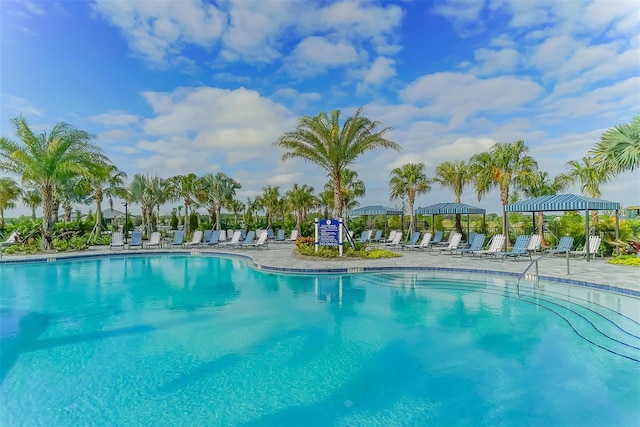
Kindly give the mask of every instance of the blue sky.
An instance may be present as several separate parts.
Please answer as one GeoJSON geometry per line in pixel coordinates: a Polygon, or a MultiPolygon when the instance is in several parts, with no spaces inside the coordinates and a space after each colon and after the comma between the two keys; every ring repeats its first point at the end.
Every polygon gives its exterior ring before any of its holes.
{"type": "MultiPolygon", "coordinates": [[[[388,136],[403,147],[403,152],[375,151],[364,156],[353,166],[368,188],[360,206],[374,204],[397,205],[389,200],[389,170],[408,162],[424,162],[431,178],[436,165],[446,160],[466,160],[496,143],[524,140],[544,171],[553,176],[564,171],[566,161],[584,157],[608,127],[629,121],[640,109],[640,3],[633,1],[472,1],[326,2],[270,0],[218,2],[206,1],[2,1],[0,9],[0,130],[3,136],[14,137],[8,120],[22,113],[33,128],[40,131],[62,121],[98,135],[96,141],[114,163],[131,177],[139,172],[166,177],[192,172],[198,175],[221,171],[240,181],[239,200],[257,195],[266,184],[279,185],[283,194],[294,183],[306,183],[321,191],[327,175],[314,165],[297,160],[280,161],[283,152],[271,145],[281,133],[294,127],[298,117],[340,108],[345,118],[362,105],[366,116],[394,129],[388,136]]],[[[603,186],[603,198],[622,202],[623,206],[640,204],[640,181],[637,174],[626,173],[603,186]]],[[[501,212],[497,190],[479,202],[471,186],[463,192],[463,202],[501,212]]],[[[453,200],[452,192],[434,185],[431,192],[418,198],[418,206],[453,200]]],[[[10,216],[28,212],[22,207],[6,213],[10,216]]]]}

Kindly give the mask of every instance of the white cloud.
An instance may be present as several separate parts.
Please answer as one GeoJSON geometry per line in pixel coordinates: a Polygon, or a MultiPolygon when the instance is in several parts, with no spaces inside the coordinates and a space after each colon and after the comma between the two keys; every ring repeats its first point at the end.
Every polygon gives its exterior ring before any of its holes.
{"type": "Polygon", "coordinates": [[[136,123],[140,120],[138,116],[121,111],[111,111],[113,112],[103,113],[98,115],[90,116],[89,118],[92,122],[106,126],[126,126],[131,125],[136,123]]]}
{"type": "Polygon", "coordinates": [[[376,86],[381,84],[397,74],[395,67],[395,60],[384,57],[378,57],[372,64],[368,71],[366,72],[362,81],[358,85],[358,90],[364,90],[370,86],[376,86]]]}
{"type": "Polygon", "coordinates": [[[516,70],[519,60],[520,53],[516,50],[511,48],[496,50],[484,48],[480,48],[474,52],[474,56],[478,65],[471,71],[479,75],[484,76],[498,74],[510,73],[516,70]]]}
{"type": "Polygon", "coordinates": [[[165,61],[169,55],[178,53],[182,48],[182,43],[189,43],[205,47],[211,46],[221,35],[225,28],[227,18],[223,12],[211,4],[204,4],[199,1],[169,1],[149,2],[145,1],[125,2],[106,0],[97,0],[94,6],[96,11],[106,18],[111,24],[121,28],[132,49],[150,61],[159,62],[165,61]]]}
{"type": "Polygon", "coordinates": [[[430,115],[437,117],[449,117],[454,125],[460,125],[470,116],[480,113],[510,113],[536,99],[542,93],[542,88],[536,83],[525,78],[503,76],[494,78],[480,79],[471,74],[465,74],[450,72],[444,72],[423,76],[410,83],[400,94],[401,99],[407,102],[425,104],[423,110],[430,115]]]}
{"type": "Polygon", "coordinates": [[[314,75],[323,73],[328,69],[340,67],[356,62],[358,59],[358,53],[352,45],[341,42],[332,42],[323,37],[314,36],[306,38],[299,42],[291,54],[286,60],[285,70],[292,74],[299,75],[314,75]]]}
{"type": "Polygon", "coordinates": [[[25,98],[4,93],[1,96],[2,107],[8,110],[17,115],[22,114],[28,116],[32,115],[42,117],[43,115],[39,109],[33,105],[31,101],[25,98]]]}

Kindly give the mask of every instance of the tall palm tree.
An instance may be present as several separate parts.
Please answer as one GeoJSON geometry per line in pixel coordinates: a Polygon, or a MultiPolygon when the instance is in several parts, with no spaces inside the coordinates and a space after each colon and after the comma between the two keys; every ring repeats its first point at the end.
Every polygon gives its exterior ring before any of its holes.
{"type": "Polygon", "coordinates": [[[230,210],[233,215],[235,224],[238,224],[238,216],[245,208],[245,204],[235,198],[227,203],[227,208],[230,210]]]}
{"type": "Polygon", "coordinates": [[[122,193],[126,177],[126,173],[120,170],[114,165],[106,163],[97,164],[92,174],[85,176],[81,181],[80,185],[85,186],[92,195],[93,200],[96,205],[96,219],[95,230],[96,236],[101,236],[102,230],[102,209],[101,205],[105,196],[112,197],[122,193]]]}
{"type": "Polygon", "coordinates": [[[390,128],[377,129],[382,122],[373,121],[361,115],[362,108],[358,108],[354,115],[346,119],[341,127],[340,116],[340,110],[333,110],[329,116],[325,111],[315,116],[304,116],[299,118],[296,128],[292,131],[286,132],[273,144],[287,150],[281,159],[300,158],[316,164],[325,170],[333,181],[334,201],[333,213],[336,218],[340,216],[343,208],[341,179],[343,170],[356,161],[359,156],[366,152],[380,148],[387,148],[400,151],[401,147],[396,143],[385,138],[390,128]]]}
{"type": "MultiPolygon", "coordinates": [[[[519,190],[525,181],[530,178],[537,169],[537,163],[534,158],[527,154],[529,149],[522,140],[511,143],[497,143],[487,152],[480,153],[472,156],[471,161],[478,201],[488,192],[495,187],[499,187],[501,204],[503,205],[503,216],[502,233],[508,237],[508,229],[507,214],[504,208],[509,202],[510,189],[519,190]]],[[[507,246],[508,246],[508,239],[504,239],[507,246]]]]}
{"type": "MultiPolygon", "coordinates": [[[[355,171],[348,169],[343,169],[341,177],[341,190],[343,202],[343,210],[341,215],[345,220],[345,225],[348,226],[347,221],[347,216],[348,210],[353,209],[360,204],[354,199],[365,196],[366,192],[365,183],[361,180],[357,179],[359,175],[355,171]]],[[[324,188],[332,193],[333,182],[329,181],[324,188]]]]}
{"type": "Polygon", "coordinates": [[[323,218],[329,218],[329,208],[333,206],[334,200],[333,184],[332,182],[328,184],[329,188],[325,187],[323,191],[318,195],[319,205],[321,209],[323,218]]]}
{"type": "Polygon", "coordinates": [[[272,222],[272,218],[275,211],[277,211],[281,199],[279,186],[268,185],[263,188],[263,193],[261,197],[260,196],[261,202],[266,212],[267,222],[267,228],[271,228],[272,222]]]}
{"type": "Polygon", "coordinates": [[[56,183],[54,189],[55,203],[61,204],[64,211],[64,221],[68,223],[71,221],[71,216],[74,205],[81,204],[87,204],[91,203],[91,189],[86,185],[82,185],[83,181],[81,176],[71,176],[56,183]]]}
{"type": "Polygon", "coordinates": [[[5,223],[4,214],[5,209],[12,209],[16,206],[15,202],[19,199],[22,193],[22,190],[16,182],[12,179],[8,177],[0,177],[0,226],[4,227],[5,223]]]}
{"type": "Polygon", "coordinates": [[[189,233],[189,213],[190,207],[196,203],[195,195],[199,187],[199,179],[195,174],[191,173],[186,175],[178,175],[170,178],[177,197],[179,197],[184,203],[185,216],[184,229],[185,234],[189,233]]]}
{"type": "Polygon", "coordinates": [[[301,236],[301,224],[305,217],[309,209],[310,209],[317,205],[317,200],[314,195],[314,188],[304,184],[300,186],[297,183],[293,185],[291,189],[286,192],[285,196],[290,206],[296,213],[296,229],[301,236]]]}
{"type": "Polygon", "coordinates": [[[640,114],[637,114],[630,123],[618,125],[608,130],[601,136],[601,140],[593,147],[590,153],[594,158],[596,162],[611,170],[616,173],[628,171],[633,171],[640,163],[640,114]]]}
{"type": "Polygon", "coordinates": [[[202,203],[207,206],[209,212],[210,222],[212,219],[212,213],[215,213],[216,230],[221,230],[221,224],[220,220],[221,214],[221,210],[229,201],[233,200],[237,190],[241,188],[241,184],[232,178],[221,172],[214,174],[209,173],[203,176],[200,180],[199,190],[196,194],[196,198],[202,203]]]}
{"type": "Polygon", "coordinates": [[[5,137],[0,138],[0,169],[20,176],[23,182],[29,182],[37,185],[40,189],[42,197],[43,215],[42,230],[44,250],[50,249],[53,236],[53,226],[51,219],[53,210],[54,188],[56,183],[66,177],[76,175],[91,175],[96,163],[108,161],[99,148],[91,142],[95,137],[84,131],[79,130],[65,123],[58,123],[48,133],[44,132],[38,135],[34,134],[23,117],[19,116],[10,121],[15,128],[18,141],[13,141],[5,137]]]}
{"type": "Polygon", "coordinates": [[[142,217],[142,229],[145,234],[150,235],[153,230],[152,217],[154,208],[159,204],[164,203],[166,196],[166,189],[167,185],[165,181],[157,176],[152,177],[142,174],[135,174],[124,196],[125,200],[130,203],[138,203],[141,205],[142,217]]]}
{"type": "Polygon", "coordinates": [[[41,205],[42,201],[41,194],[39,190],[35,188],[29,188],[23,192],[22,198],[22,202],[31,209],[31,216],[32,220],[36,220],[36,209],[41,205]]]}
{"type": "MultiPolygon", "coordinates": [[[[614,172],[606,163],[598,163],[593,157],[583,157],[581,161],[573,160],[566,163],[569,172],[565,173],[562,178],[573,184],[579,184],[581,193],[596,199],[601,197],[600,186],[605,183],[613,176],[614,172]]],[[[598,224],[598,210],[592,211],[592,224],[598,224]]]]}
{"type": "MultiPolygon", "coordinates": [[[[563,173],[551,179],[548,173],[543,171],[537,171],[524,181],[521,189],[525,197],[532,198],[550,195],[555,195],[564,190],[569,185],[569,181],[563,173]]],[[[537,212],[537,226],[539,234],[544,238],[544,212],[537,212]]]]}
{"type": "Polygon", "coordinates": [[[431,190],[431,184],[425,173],[425,165],[422,163],[408,163],[393,169],[391,172],[391,177],[389,182],[390,190],[390,200],[399,199],[406,197],[409,205],[410,217],[409,232],[412,233],[415,229],[415,215],[414,208],[416,196],[421,194],[425,194],[431,190]]]}
{"type": "MultiPolygon", "coordinates": [[[[471,183],[473,177],[470,165],[463,161],[446,161],[438,165],[435,170],[436,175],[432,181],[439,183],[443,187],[449,187],[454,193],[456,203],[461,203],[461,195],[465,186],[471,183]]],[[[461,214],[456,214],[455,225],[456,230],[458,233],[462,233],[461,214]]]]}

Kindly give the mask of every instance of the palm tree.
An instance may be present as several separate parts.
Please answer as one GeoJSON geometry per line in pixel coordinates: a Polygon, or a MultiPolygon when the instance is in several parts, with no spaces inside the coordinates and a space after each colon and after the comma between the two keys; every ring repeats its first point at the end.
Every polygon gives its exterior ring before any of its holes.
{"type": "Polygon", "coordinates": [[[271,228],[272,223],[272,219],[273,213],[277,210],[280,203],[280,187],[278,186],[267,185],[266,187],[263,187],[263,193],[260,198],[262,206],[265,208],[267,220],[267,228],[271,228]]]}
{"type": "Polygon", "coordinates": [[[235,198],[227,203],[227,208],[230,210],[233,215],[235,224],[238,224],[238,216],[245,208],[245,204],[235,198]]]}
{"type": "Polygon", "coordinates": [[[319,205],[322,211],[323,218],[329,218],[329,209],[334,203],[333,182],[326,184],[330,187],[325,186],[325,189],[318,195],[319,205]]]}
{"type": "MultiPolygon", "coordinates": [[[[345,218],[345,226],[348,226],[347,221],[347,216],[348,210],[353,209],[359,205],[359,203],[355,199],[359,197],[363,197],[366,193],[366,188],[363,181],[357,179],[358,175],[355,171],[348,169],[343,169],[341,177],[341,190],[343,202],[343,206],[342,217],[345,218]]],[[[329,181],[325,186],[325,190],[331,191],[331,196],[332,194],[333,181],[329,181]]]]}
{"type": "Polygon", "coordinates": [[[167,185],[165,181],[157,176],[151,177],[147,175],[139,174],[135,174],[124,196],[125,200],[130,203],[138,203],[141,205],[142,217],[142,225],[143,233],[150,235],[153,230],[152,218],[153,210],[157,205],[163,203],[166,198],[166,189],[167,185]]]}
{"type": "Polygon", "coordinates": [[[306,184],[299,186],[296,182],[291,189],[286,192],[285,196],[290,206],[296,213],[296,229],[301,236],[301,224],[305,217],[309,209],[313,208],[317,204],[317,200],[314,194],[314,189],[306,184]]]}
{"type": "Polygon", "coordinates": [[[74,204],[89,204],[91,201],[91,189],[86,185],[82,185],[82,176],[72,176],[57,182],[54,188],[55,203],[61,204],[64,211],[64,221],[68,223],[71,221],[71,216],[74,204]]]}
{"type": "Polygon", "coordinates": [[[195,202],[195,195],[199,187],[199,179],[195,174],[191,173],[186,175],[178,175],[171,178],[170,179],[173,185],[174,190],[177,197],[181,198],[184,204],[185,216],[186,219],[183,228],[186,235],[189,231],[189,209],[195,202]]]}
{"type": "Polygon", "coordinates": [[[396,143],[384,138],[391,128],[377,129],[381,123],[361,116],[362,108],[358,108],[354,115],[346,119],[341,127],[340,122],[340,110],[332,111],[330,117],[325,111],[315,116],[304,116],[299,118],[296,128],[292,131],[286,132],[273,144],[287,150],[282,157],[282,161],[290,158],[301,158],[316,164],[326,170],[333,181],[334,202],[333,213],[336,218],[340,217],[343,208],[341,179],[343,170],[356,161],[359,156],[368,151],[380,148],[388,148],[400,151],[401,147],[396,143]]]}
{"type": "MultiPolygon", "coordinates": [[[[568,186],[569,182],[565,175],[561,174],[555,177],[552,181],[547,172],[539,171],[531,175],[522,185],[521,189],[525,197],[532,198],[550,195],[555,195],[562,191],[568,186]]],[[[539,234],[544,238],[544,212],[537,212],[537,226],[539,234]]]]}
{"type": "Polygon", "coordinates": [[[241,184],[232,178],[221,172],[214,174],[208,173],[201,178],[199,189],[196,194],[196,198],[208,207],[210,222],[212,222],[212,214],[215,212],[216,230],[221,230],[221,224],[220,220],[222,207],[232,200],[235,195],[237,190],[241,188],[241,184]]]}
{"type": "MultiPolygon", "coordinates": [[[[513,143],[497,143],[487,152],[480,153],[471,157],[472,169],[475,183],[475,187],[479,200],[488,192],[495,187],[499,188],[501,202],[503,206],[503,216],[502,233],[508,237],[508,228],[507,215],[504,208],[509,202],[510,189],[519,190],[537,169],[537,163],[534,158],[528,155],[529,149],[522,140],[513,143]]],[[[508,245],[508,238],[504,241],[508,245]]]]}
{"type": "MultiPolygon", "coordinates": [[[[608,181],[612,176],[614,172],[606,163],[597,163],[595,159],[591,157],[583,157],[581,161],[572,160],[566,163],[568,170],[563,176],[569,183],[576,184],[580,184],[580,191],[589,197],[597,199],[601,197],[600,186],[608,181]]],[[[598,210],[592,211],[592,224],[598,224],[598,210]]]]}
{"type": "Polygon", "coordinates": [[[425,173],[425,165],[422,163],[408,163],[399,167],[395,168],[391,171],[389,184],[391,192],[390,195],[390,200],[401,199],[406,196],[409,205],[410,217],[409,232],[412,233],[415,228],[415,216],[414,207],[416,195],[425,194],[431,190],[431,184],[425,173]]]}
{"type": "Polygon", "coordinates": [[[99,148],[91,142],[95,137],[88,133],[77,129],[65,123],[59,123],[54,126],[49,133],[44,132],[38,135],[34,134],[23,117],[19,116],[10,121],[16,129],[17,143],[4,137],[0,138],[0,169],[20,176],[23,182],[28,182],[38,185],[42,194],[43,217],[42,228],[43,246],[46,251],[51,248],[53,225],[51,221],[53,209],[54,191],[55,184],[66,177],[76,175],[86,176],[91,174],[96,164],[108,161],[99,148]]]}
{"type": "Polygon", "coordinates": [[[605,167],[616,173],[628,171],[633,171],[640,163],[640,114],[637,114],[630,123],[618,125],[608,130],[601,136],[601,140],[594,146],[590,153],[594,158],[596,163],[606,165],[605,167]]]}
{"type": "Polygon", "coordinates": [[[32,220],[36,221],[36,209],[41,205],[42,201],[41,194],[39,190],[35,188],[30,188],[23,192],[22,198],[22,202],[31,209],[31,216],[32,220]]]}
{"type": "Polygon", "coordinates": [[[19,198],[22,193],[22,191],[18,184],[13,179],[6,177],[0,177],[0,226],[4,227],[5,224],[4,213],[5,210],[15,208],[15,203],[19,198]]]}
{"type": "Polygon", "coordinates": [[[95,230],[96,236],[101,236],[102,230],[102,210],[101,205],[104,199],[104,196],[111,197],[121,194],[123,190],[126,177],[126,173],[120,170],[115,166],[109,163],[97,164],[92,174],[84,177],[79,185],[85,186],[92,195],[93,200],[96,204],[96,219],[95,230]]]}
{"type": "MultiPolygon", "coordinates": [[[[432,181],[439,183],[443,187],[449,187],[454,193],[456,203],[461,203],[461,195],[465,186],[471,182],[473,177],[470,165],[463,161],[447,161],[438,165],[435,170],[436,175],[432,181]]],[[[456,214],[455,226],[458,233],[462,233],[461,214],[456,214]]]]}

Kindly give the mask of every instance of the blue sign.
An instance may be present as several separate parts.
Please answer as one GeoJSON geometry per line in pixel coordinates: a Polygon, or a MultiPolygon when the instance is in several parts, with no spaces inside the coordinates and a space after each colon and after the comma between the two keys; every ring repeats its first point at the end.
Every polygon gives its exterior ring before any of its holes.
{"type": "Polygon", "coordinates": [[[335,219],[319,219],[318,234],[318,244],[321,246],[339,246],[339,220],[335,219]]]}

